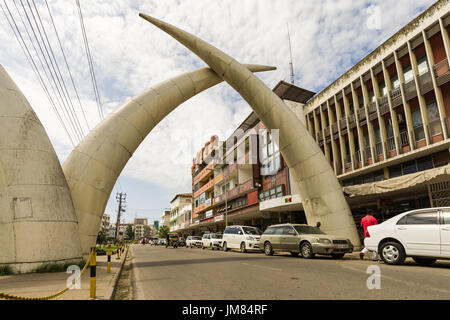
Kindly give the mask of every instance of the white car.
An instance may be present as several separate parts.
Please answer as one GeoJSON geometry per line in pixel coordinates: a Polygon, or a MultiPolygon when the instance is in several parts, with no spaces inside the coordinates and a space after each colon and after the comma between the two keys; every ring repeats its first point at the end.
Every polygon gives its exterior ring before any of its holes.
{"type": "Polygon", "coordinates": [[[241,252],[245,252],[248,250],[254,250],[261,251],[260,247],[259,242],[262,232],[258,228],[250,226],[244,226],[236,225],[226,227],[223,236],[223,242],[222,246],[224,251],[228,251],[230,249],[240,249],[241,252]]]}
{"type": "Polygon", "coordinates": [[[188,236],[186,240],[186,247],[191,247],[189,248],[196,247],[201,247],[202,245],[202,238],[199,236],[188,236]]]}
{"type": "Polygon", "coordinates": [[[222,246],[222,235],[217,233],[205,233],[202,238],[202,249],[209,248],[213,250],[217,248],[219,251],[222,246]]]}
{"type": "Polygon", "coordinates": [[[399,264],[403,263],[406,257],[411,257],[418,263],[424,265],[431,265],[438,259],[450,259],[450,207],[436,208],[422,209],[410,211],[400,214],[380,224],[368,227],[369,237],[364,240],[365,247],[370,250],[378,252],[385,263],[390,264],[399,264]]]}

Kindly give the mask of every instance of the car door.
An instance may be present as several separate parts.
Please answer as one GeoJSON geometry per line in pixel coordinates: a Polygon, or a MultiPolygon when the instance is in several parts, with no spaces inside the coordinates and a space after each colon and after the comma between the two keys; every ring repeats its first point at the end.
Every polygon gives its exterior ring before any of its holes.
{"type": "Polygon", "coordinates": [[[400,219],[395,227],[396,233],[405,246],[406,254],[409,255],[432,256],[440,256],[440,228],[438,218],[438,210],[434,209],[430,210],[417,212],[413,212],[400,219]]]}
{"type": "Polygon", "coordinates": [[[278,250],[282,249],[281,242],[281,241],[283,234],[283,230],[284,230],[283,226],[277,226],[279,227],[274,227],[274,229],[272,234],[270,237],[270,241],[272,245],[272,248],[278,250]]]}
{"type": "Polygon", "coordinates": [[[440,228],[441,250],[441,256],[446,258],[450,258],[450,209],[444,209],[441,213],[440,228]]]}
{"type": "Polygon", "coordinates": [[[298,250],[297,243],[297,238],[298,234],[292,226],[284,226],[283,229],[283,234],[281,238],[281,246],[283,250],[289,251],[293,251],[298,250]]]}
{"type": "Polygon", "coordinates": [[[240,248],[241,242],[244,241],[245,237],[244,233],[241,227],[236,227],[236,234],[234,236],[234,243],[236,248],[240,248]]]}

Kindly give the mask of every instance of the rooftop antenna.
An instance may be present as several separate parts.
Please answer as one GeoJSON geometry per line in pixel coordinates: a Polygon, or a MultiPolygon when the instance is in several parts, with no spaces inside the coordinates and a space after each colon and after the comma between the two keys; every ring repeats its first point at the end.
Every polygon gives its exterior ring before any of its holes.
{"type": "Polygon", "coordinates": [[[290,66],[290,72],[291,84],[294,84],[294,74],[293,65],[292,52],[290,36],[289,27],[287,22],[288,39],[289,43],[290,59],[289,68],[290,66]]]}

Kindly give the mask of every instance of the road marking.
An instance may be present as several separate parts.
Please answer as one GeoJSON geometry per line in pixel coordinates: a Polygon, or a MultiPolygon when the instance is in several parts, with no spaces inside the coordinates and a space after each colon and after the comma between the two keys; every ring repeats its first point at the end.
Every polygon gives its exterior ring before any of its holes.
{"type": "Polygon", "coordinates": [[[264,266],[252,264],[246,263],[241,263],[241,264],[253,267],[257,267],[265,269],[267,269],[275,271],[282,271],[282,269],[280,268],[275,268],[264,266]]]}

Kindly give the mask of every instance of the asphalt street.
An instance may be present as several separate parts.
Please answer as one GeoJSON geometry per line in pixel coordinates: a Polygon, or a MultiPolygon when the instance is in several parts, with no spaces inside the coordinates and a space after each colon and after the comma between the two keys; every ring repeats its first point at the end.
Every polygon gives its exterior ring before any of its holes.
{"type": "Polygon", "coordinates": [[[431,267],[418,266],[409,258],[402,266],[390,266],[381,262],[363,261],[346,257],[342,260],[336,260],[328,257],[320,256],[310,260],[299,257],[292,257],[289,253],[266,256],[262,253],[242,253],[235,251],[227,252],[185,248],[166,248],[162,246],[132,245],[131,252],[133,298],[149,300],[162,299],[189,299],[202,300],[215,299],[222,300],[261,299],[268,300],[277,299],[300,300],[313,299],[450,299],[450,261],[439,261],[431,267]],[[380,277],[374,276],[372,269],[380,270],[380,277]],[[368,288],[368,282],[373,289],[368,288]]]}

